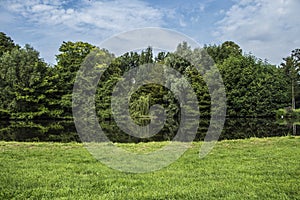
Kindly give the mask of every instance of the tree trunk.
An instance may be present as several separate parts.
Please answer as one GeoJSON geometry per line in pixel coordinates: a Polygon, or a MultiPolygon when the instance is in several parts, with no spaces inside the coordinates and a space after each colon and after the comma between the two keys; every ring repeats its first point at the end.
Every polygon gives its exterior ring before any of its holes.
{"type": "Polygon", "coordinates": [[[292,81],[292,109],[295,109],[295,98],[294,85],[294,81],[292,81]]]}

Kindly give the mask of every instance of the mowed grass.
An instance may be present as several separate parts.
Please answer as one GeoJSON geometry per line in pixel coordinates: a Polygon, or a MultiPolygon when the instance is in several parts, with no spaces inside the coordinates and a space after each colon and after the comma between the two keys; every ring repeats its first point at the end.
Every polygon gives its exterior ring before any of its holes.
{"type": "MultiPolygon", "coordinates": [[[[210,154],[203,159],[199,159],[199,150],[202,143],[194,143],[182,157],[172,164],[159,171],[141,174],[124,173],[110,169],[93,158],[81,144],[75,143],[34,143],[0,142],[0,199],[136,199],[300,199],[300,137],[277,137],[260,139],[254,138],[242,140],[222,141],[218,142],[210,154]]],[[[163,146],[163,142],[155,142],[151,143],[129,144],[119,145],[132,151],[145,152],[163,146]]]]}

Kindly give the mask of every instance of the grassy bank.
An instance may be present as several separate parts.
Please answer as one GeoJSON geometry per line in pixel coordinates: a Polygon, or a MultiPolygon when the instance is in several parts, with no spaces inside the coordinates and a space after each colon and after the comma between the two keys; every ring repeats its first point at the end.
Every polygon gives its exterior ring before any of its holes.
{"type": "MultiPolygon", "coordinates": [[[[0,199],[127,199],[300,199],[300,137],[280,137],[280,138],[250,139],[218,142],[212,152],[202,160],[198,158],[201,143],[193,143],[192,147],[177,161],[162,170],[145,174],[132,174],[115,171],[103,165],[92,157],[89,153],[81,144],[73,143],[32,143],[0,142],[0,199]]],[[[123,148],[141,151],[155,149],[164,143],[142,143],[140,144],[121,144],[123,148]]]]}

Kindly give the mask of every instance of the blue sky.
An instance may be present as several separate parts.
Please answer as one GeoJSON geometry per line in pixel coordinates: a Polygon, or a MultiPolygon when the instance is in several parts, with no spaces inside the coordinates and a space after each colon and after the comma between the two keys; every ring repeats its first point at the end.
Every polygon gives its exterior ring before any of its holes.
{"type": "Polygon", "coordinates": [[[115,34],[137,28],[150,27],[160,27],[175,30],[187,35],[201,44],[219,44],[229,39],[240,45],[244,52],[253,54],[262,59],[266,59],[273,64],[280,64],[282,57],[288,56],[293,49],[300,48],[300,0],[294,0],[184,0],[152,0],[51,0],[0,0],[0,31],[4,32],[17,43],[22,45],[29,43],[41,53],[41,57],[49,63],[55,64],[55,56],[58,52],[59,47],[63,41],[83,41],[98,45],[105,39],[115,34]]]}

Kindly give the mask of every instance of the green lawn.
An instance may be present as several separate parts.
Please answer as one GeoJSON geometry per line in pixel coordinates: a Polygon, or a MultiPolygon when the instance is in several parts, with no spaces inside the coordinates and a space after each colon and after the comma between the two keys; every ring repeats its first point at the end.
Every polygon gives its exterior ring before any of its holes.
{"type": "MultiPolygon", "coordinates": [[[[178,160],[169,166],[159,171],[143,174],[124,173],[110,169],[93,158],[81,144],[73,143],[34,143],[0,142],[0,199],[113,199],[300,199],[300,137],[278,137],[260,139],[254,138],[242,140],[222,141],[218,143],[210,154],[203,159],[199,159],[199,149],[202,143],[193,143],[192,147],[178,160]]],[[[154,149],[164,144],[156,143],[125,144],[119,145],[124,148],[141,151],[154,149]]]]}

